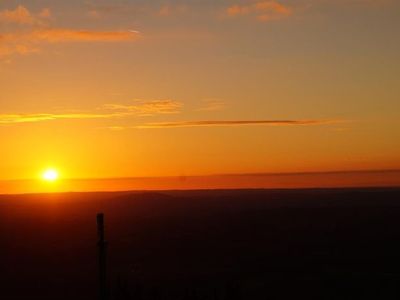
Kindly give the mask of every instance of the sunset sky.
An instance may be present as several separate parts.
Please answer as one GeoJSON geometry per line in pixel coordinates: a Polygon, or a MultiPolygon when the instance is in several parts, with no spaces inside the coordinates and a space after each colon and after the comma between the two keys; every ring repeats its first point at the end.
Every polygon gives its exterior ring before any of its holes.
{"type": "Polygon", "coordinates": [[[0,8],[0,181],[36,179],[48,167],[59,169],[60,177],[69,179],[204,176],[221,174],[290,173],[400,169],[400,0],[247,0],[149,1],[141,0],[64,1],[52,0],[21,1],[1,0],[0,8]]]}

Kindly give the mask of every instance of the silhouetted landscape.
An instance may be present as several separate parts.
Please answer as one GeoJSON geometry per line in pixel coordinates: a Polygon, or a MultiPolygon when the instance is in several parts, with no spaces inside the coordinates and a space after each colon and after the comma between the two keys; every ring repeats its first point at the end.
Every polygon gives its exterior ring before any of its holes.
{"type": "Polygon", "coordinates": [[[218,1],[146,0],[0,0],[0,300],[374,300],[400,300],[400,0],[222,0],[218,1]]]}
{"type": "Polygon", "coordinates": [[[110,299],[397,299],[400,295],[400,189],[368,189],[244,190],[84,193],[0,196],[0,299],[97,299],[98,283],[96,213],[103,212],[105,216],[105,235],[108,242],[107,257],[107,279],[110,299]]]}

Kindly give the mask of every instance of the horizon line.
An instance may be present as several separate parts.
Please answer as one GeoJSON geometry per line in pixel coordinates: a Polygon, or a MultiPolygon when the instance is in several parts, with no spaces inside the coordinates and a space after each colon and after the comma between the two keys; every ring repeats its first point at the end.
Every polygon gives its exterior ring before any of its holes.
{"type": "Polygon", "coordinates": [[[104,190],[72,191],[46,192],[32,192],[10,193],[0,193],[0,197],[9,196],[18,196],[41,195],[51,195],[74,194],[91,194],[104,193],[108,194],[121,193],[121,194],[128,193],[152,193],[175,192],[196,192],[229,191],[276,191],[305,190],[399,190],[400,186],[390,186],[386,185],[378,186],[363,186],[353,185],[355,186],[351,186],[323,187],[299,187],[277,188],[268,187],[254,188],[214,188],[180,189],[139,189],[115,190],[104,190]]]}
{"type": "MultiPolygon", "coordinates": [[[[157,176],[139,176],[117,177],[105,177],[71,178],[60,178],[60,181],[74,181],[97,180],[122,180],[145,179],[159,179],[164,178],[168,179],[175,178],[188,178],[211,177],[233,177],[250,176],[255,177],[260,176],[279,176],[320,175],[345,174],[355,174],[378,173],[393,173],[400,172],[400,168],[398,169],[368,169],[364,170],[360,169],[350,170],[340,170],[318,171],[310,171],[288,172],[263,172],[241,173],[224,173],[214,174],[192,175],[179,175],[157,176]]],[[[32,181],[40,180],[40,178],[27,178],[23,179],[0,179],[0,182],[32,181]]]]}

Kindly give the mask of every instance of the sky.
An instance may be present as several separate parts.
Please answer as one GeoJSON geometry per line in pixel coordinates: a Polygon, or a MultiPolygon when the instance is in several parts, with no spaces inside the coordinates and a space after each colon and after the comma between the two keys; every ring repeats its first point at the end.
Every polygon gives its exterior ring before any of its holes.
{"type": "Polygon", "coordinates": [[[72,1],[44,0],[21,1],[1,0],[0,8],[0,181],[37,179],[46,168],[53,167],[66,179],[205,176],[225,174],[239,174],[248,181],[246,174],[267,174],[345,171],[400,170],[400,27],[400,2],[395,0],[294,0],[146,1],[132,0],[72,1]]]}

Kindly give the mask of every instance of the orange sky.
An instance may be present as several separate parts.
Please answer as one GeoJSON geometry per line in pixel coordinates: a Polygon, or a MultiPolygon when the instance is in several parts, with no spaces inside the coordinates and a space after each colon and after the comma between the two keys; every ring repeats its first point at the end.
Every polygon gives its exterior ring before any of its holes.
{"type": "MultiPolygon", "coordinates": [[[[349,0],[329,1],[300,0],[218,1],[56,1],[18,1],[5,0],[0,3],[0,179],[3,183],[1,192],[12,191],[4,183],[13,180],[37,180],[45,169],[51,167],[58,169],[62,179],[206,176],[218,174],[242,174],[241,178],[228,182],[235,187],[244,187],[255,180],[245,174],[262,173],[286,173],[400,169],[400,109],[399,58],[400,3],[396,1],[349,0]]],[[[370,185],[383,184],[375,176],[370,185]]],[[[335,185],[349,185],[344,178],[335,185]]]]}

